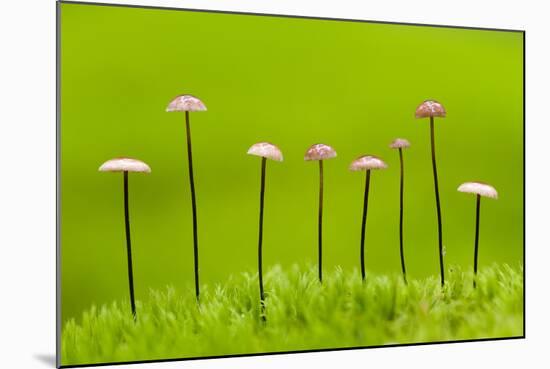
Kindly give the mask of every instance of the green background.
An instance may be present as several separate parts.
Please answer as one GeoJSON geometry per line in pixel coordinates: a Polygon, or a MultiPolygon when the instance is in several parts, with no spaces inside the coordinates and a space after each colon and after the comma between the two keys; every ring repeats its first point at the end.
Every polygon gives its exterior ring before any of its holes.
{"type": "Polygon", "coordinates": [[[316,263],[318,166],[302,159],[310,144],[321,142],[334,146],[339,157],[325,162],[324,268],[358,268],[364,174],[347,170],[354,157],[366,153],[382,156],[390,168],[373,173],[367,226],[366,261],[368,272],[388,274],[400,272],[398,245],[399,155],[387,146],[396,137],[408,138],[412,145],[405,153],[406,175],[405,204],[405,252],[410,279],[438,274],[437,227],[430,157],[428,120],[414,120],[414,109],[426,98],[438,99],[447,109],[448,118],[435,120],[446,265],[472,265],[475,197],[455,191],[463,181],[482,180],[495,185],[501,198],[481,201],[480,267],[497,261],[518,265],[523,256],[523,33],[489,31],[260,16],[83,5],[61,3],[61,265],[62,321],[75,317],[92,304],[101,304],[128,296],[123,209],[122,174],[97,172],[103,162],[118,155],[139,158],[151,166],[152,174],[130,174],[130,207],[137,300],[146,298],[148,289],[170,285],[193,294],[192,226],[183,113],[165,113],[166,104],[177,94],[190,93],[202,98],[209,111],[191,114],[195,176],[198,201],[201,283],[224,282],[229,275],[256,269],[260,158],[245,155],[250,145],[259,141],[273,141],[284,153],[283,163],[268,161],[264,237],[264,266],[316,263]]]}

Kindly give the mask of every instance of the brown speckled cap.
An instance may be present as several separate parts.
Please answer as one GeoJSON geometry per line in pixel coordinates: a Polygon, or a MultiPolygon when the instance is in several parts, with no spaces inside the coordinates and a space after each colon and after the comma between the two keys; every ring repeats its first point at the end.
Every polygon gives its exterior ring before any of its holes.
{"type": "Polygon", "coordinates": [[[415,118],[438,117],[445,117],[446,113],[445,108],[438,102],[434,100],[426,100],[417,107],[415,114],[415,118]]]}
{"type": "Polygon", "coordinates": [[[336,151],[331,146],[324,144],[314,144],[305,152],[304,160],[309,161],[315,161],[328,159],[336,157],[337,155],[336,151]]]}
{"type": "Polygon", "coordinates": [[[401,138],[395,138],[389,146],[390,148],[395,149],[404,148],[408,148],[410,147],[410,143],[408,140],[401,138]]]}

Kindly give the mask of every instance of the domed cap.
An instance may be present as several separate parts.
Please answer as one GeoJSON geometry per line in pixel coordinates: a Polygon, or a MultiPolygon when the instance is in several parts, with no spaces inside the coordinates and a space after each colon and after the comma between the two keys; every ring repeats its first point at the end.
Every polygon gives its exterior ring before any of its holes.
{"type": "Polygon", "coordinates": [[[167,112],[182,111],[192,111],[190,112],[199,111],[206,111],[207,109],[203,102],[195,96],[189,95],[179,95],[171,101],[166,109],[167,112]]]}
{"type": "Polygon", "coordinates": [[[356,171],[376,169],[383,169],[387,168],[387,164],[381,159],[375,156],[371,155],[364,155],[354,160],[351,164],[349,168],[352,171],[356,171]]]}
{"type": "Polygon", "coordinates": [[[495,188],[488,184],[480,182],[465,182],[459,186],[457,190],[464,193],[471,193],[482,196],[491,198],[496,199],[498,198],[498,194],[495,188]]]}
{"type": "Polygon", "coordinates": [[[397,138],[392,141],[392,143],[388,146],[393,149],[408,148],[410,147],[410,144],[408,140],[400,138],[397,138]]]}
{"type": "Polygon", "coordinates": [[[438,102],[434,100],[426,100],[417,107],[415,114],[415,118],[438,117],[445,117],[446,113],[445,108],[438,102]]]}
{"type": "Polygon", "coordinates": [[[283,161],[283,157],[282,153],[278,147],[270,143],[266,142],[261,142],[255,144],[251,146],[247,152],[247,154],[252,155],[263,157],[273,160],[278,161],[283,161]]]}
{"type": "Polygon", "coordinates": [[[308,161],[317,160],[323,160],[333,158],[337,156],[336,152],[331,146],[323,144],[314,144],[305,152],[304,160],[308,161]]]}
{"type": "Polygon", "coordinates": [[[136,159],[128,158],[115,158],[105,162],[100,166],[99,171],[104,172],[133,172],[150,173],[151,171],[150,167],[144,162],[136,159]]]}

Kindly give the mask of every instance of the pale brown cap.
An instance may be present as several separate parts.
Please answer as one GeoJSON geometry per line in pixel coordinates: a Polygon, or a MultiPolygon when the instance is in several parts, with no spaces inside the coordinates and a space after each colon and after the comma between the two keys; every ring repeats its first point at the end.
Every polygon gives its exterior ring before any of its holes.
{"type": "Polygon", "coordinates": [[[400,138],[397,138],[392,141],[392,143],[388,146],[393,149],[405,148],[409,148],[410,146],[410,144],[408,140],[400,138]]]}
{"type": "Polygon", "coordinates": [[[151,171],[150,167],[144,162],[136,159],[130,158],[114,158],[109,160],[104,163],[99,167],[99,171],[104,172],[133,172],[150,173],[151,171]]]}
{"type": "Polygon", "coordinates": [[[438,102],[434,100],[426,100],[417,107],[415,114],[415,118],[438,117],[445,117],[446,113],[445,108],[438,102]]]}
{"type": "Polygon", "coordinates": [[[281,150],[276,146],[270,143],[266,142],[261,142],[255,144],[251,146],[247,152],[247,154],[257,156],[264,157],[272,160],[279,161],[283,161],[283,156],[281,150]]]}
{"type": "Polygon", "coordinates": [[[364,155],[354,160],[351,164],[349,168],[352,171],[356,171],[376,169],[387,169],[387,164],[383,160],[378,157],[371,155],[364,155]]]}
{"type": "Polygon", "coordinates": [[[498,198],[498,194],[495,188],[488,184],[481,182],[465,182],[459,186],[457,190],[464,193],[470,193],[482,196],[491,198],[496,199],[498,198]]]}
{"type": "Polygon", "coordinates": [[[198,98],[194,96],[190,95],[179,95],[172,100],[169,104],[166,109],[167,112],[182,111],[188,111],[192,112],[199,111],[206,111],[207,109],[203,102],[198,98]]]}
{"type": "Polygon", "coordinates": [[[336,151],[331,146],[323,144],[314,144],[305,152],[304,160],[309,161],[315,161],[328,159],[336,157],[337,155],[336,151]]]}

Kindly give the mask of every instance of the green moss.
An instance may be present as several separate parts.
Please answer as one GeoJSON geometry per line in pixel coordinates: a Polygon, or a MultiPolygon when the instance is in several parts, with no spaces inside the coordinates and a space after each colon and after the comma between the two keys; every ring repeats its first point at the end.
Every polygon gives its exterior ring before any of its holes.
{"type": "Polygon", "coordinates": [[[65,324],[62,334],[62,365],[71,365],[107,362],[183,358],[282,351],[352,347],[391,344],[519,336],[523,335],[523,270],[505,265],[495,265],[481,270],[477,290],[472,289],[472,274],[450,267],[448,283],[442,291],[436,277],[420,280],[412,280],[406,287],[399,276],[367,276],[367,281],[362,283],[359,274],[338,269],[327,274],[323,285],[318,284],[315,267],[295,267],[290,270],[283,270],[279,267],[272,268],[265,276],[267,320],[264,324],[259,318],[259,298],[257,276],[246,274],[230,279],[224,285],[204,286],[200,306],[196,304],[193,291],[178,292],[172,286],[160,291],[150,291],[149,304],[137,303],[138,321],[134,324],[127,301],[115,302],[108,306],[92,307],[84,313],[80,322],[72,320],[65,324]]]}

